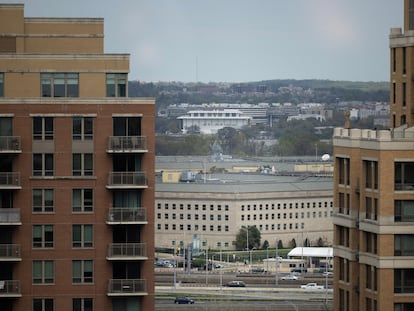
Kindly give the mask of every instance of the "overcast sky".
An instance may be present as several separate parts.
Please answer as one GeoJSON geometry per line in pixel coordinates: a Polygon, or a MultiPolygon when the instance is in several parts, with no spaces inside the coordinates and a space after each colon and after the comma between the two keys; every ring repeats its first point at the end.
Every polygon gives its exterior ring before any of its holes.
{"type": "Polygon", "coordinates": [[[215,82],[239,82],[278,79],[321,79],[363,81],[389,81],[389,35],[391,27],[403,27],[403,0],[171,0],[21,0],[0,0],[0,3],[16,2],[25,4],[25,17],[103,17],[105,21],[105,52],[110,53],[131,53],[130,80],[152,81],[215,82]]]}

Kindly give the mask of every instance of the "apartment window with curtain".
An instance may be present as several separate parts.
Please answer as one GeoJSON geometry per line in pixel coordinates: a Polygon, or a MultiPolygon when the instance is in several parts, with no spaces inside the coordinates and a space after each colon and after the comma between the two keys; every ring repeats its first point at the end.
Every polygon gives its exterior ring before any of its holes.
{"type": "Polygon", "coordinates": [[[87,188],[85,189],[73,189],[72,192],[72,211],[75,212],[92,212],[93,210],[93,189],[89,189],[87,188]]]}
{"type": "Polygon", "coordinates": [[[33,248],[53,248],[54,244],[54,226],[49,224],[47,225],[33,225],[32,230],[32,244],[33,248]]]}
{"type": "Polygon", "coordinates": [[[54,283],[54,262],[51,260],[34,260],[32,263],[32,280],[33,284],[50,284],[54,283]]]}
{"type": "Polygon", "coordinates": [[[93,261],[91,260],[73,260],[72,263],[72,283],[93,283],[93,261]]]}
{"type": "Polygon", "coordinates": [[[72,301],[72,311],[93,311],[93,299],[91,298],[73,298],[72,301]]]}
{"type": "Polygon", "coordinates": [[[50,213],[54,211],[54,190],[52,189],[33,189],[32,192],[32,209],[33,213],[50,213]]]}

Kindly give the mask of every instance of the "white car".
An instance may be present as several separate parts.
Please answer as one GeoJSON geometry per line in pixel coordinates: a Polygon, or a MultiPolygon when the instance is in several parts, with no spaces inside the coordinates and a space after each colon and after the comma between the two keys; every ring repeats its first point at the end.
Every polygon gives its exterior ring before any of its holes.
{"type": "Polygon", "coordinates": [[[309,283],[305,285],[301,285],[301,288],[307,290],[323,290],[325,286],[317,285],[317,283],[309,283]]]}
{"type": "Polygon", "coordinates": [[[294,275],[290,274],[292,275],[286,275],[281,277],[280,279],[283,280],[298,280],[299,278],[298,276],[294,275]]]}

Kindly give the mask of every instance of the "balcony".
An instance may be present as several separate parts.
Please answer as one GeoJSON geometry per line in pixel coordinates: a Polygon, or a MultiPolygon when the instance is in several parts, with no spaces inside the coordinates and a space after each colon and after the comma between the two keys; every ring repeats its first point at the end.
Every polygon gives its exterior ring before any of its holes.
{"type": "Polygon", "coordinates": [[[21,189],[21,182],[20,173],[18,172],[0,172],[0,189],[21,189]]]}
{"type": "Polygon", "coordinates": [[[0,280],[0,297],[3,298],[3,297],[10,298],[21,297],[20,282],[21,281],[15,280],[0,280]]]}
{"type": "Polygon", "coordinates": [[[109,172],[108,180],[106,188],[109,189],[143,189],[147,188],[147,178],[145,172],[109,172]]]}
{"type": "Polygon", "coordinates": [[[21,261],[21,252],[20,245],[14,244],[0,244],[0,262],[5,261],[21,261]]]}
{"type": "Polygon", "coordinates": [[[110,153],[143,153],[148,152],[147,147],[147,141],[145,136],[110,136],[108,141],[107,152],[110,153]]]}
{"type": "Polygon", "coordinates": [[[147,260],[148,258],[146,254],[146,243],[112,243],[108,245],[107,260],[147,260]]]}
{"type": "Polygon", "coordinates": [[[120,224],[147,224],[147,217],[145,208],[110,208],[108,214],[107,224],[115,225],[120,224]]]}
{"type": "Polygon", "coordinates": [[[108,286],[108,291],[107,296],[142,296],[147,295],[146,288],[146,279],[110,279],[108,286]]]}
{"type": "Polygon", "coordinates": [[[20,212],[20,208],[0,208],[0,225],[21,225],[20,212]]]}
{"type": "Polygon", "coordinates": [[[21,147],[21,138],[17,136],[0,136],[0,153],[20,153],[22,152],[21,147]]]}

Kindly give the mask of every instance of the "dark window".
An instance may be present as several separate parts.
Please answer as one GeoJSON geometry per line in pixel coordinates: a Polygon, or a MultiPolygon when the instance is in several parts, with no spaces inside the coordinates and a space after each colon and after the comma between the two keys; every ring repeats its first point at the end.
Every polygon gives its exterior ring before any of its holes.
{"type": "Polygon", "coordinates": [[[93,154],[86,153],[88,154],[73,154],[73,176],[92,176],[93,174],[93,154]]]}
{"type": "Polygon", "coordinates": [[[53,176],[54,172],[53,166],[54,166],[53,154],[33,154],[33,175],[36,176],[53,176]]]}
{"type": "Polygon", "coordinates": [[[108,73],[106,76],[106,93],[107,97],[126,97],[127,91],[127,74],[121,73],[123,74],[118,74],[108,73]]]}
{"type": "Polygon", "coordinates": [[[53,225],[33,225],[32,232],[32,244],[33,248],[52,248],[54,245],[54,229],[53,225]]]}
{"type": "Polygon", "coordinates": [[[394,235],[394,256],[414,256],[414,235],[410,235],[409,234],[405,235],[394,235]]]}
{"type": "Polygon", "coordinates": [[[51,298],[37,298],[33,299],[33,306],[32,310],[35,311],[54,311],[54,300],[51,298]]]}
{"type": "Polygon", "coordinates": [[[73,308],[72,306],[72,311],[93,311],[93,299],[91,298],[73,298],[72,302],[73,308]]]}
{"type": "Polygon", "coordinates": [[[53,117],[34,117],[33,120],[33,140],[53,140],[54,136],[54,121],[53,117]]]}
{"type": "Polygon", "coordinates": [[[72,136],[73,140],[92,140],[93,138],[93,118],[91,117],[74,117],[72,123],[73,124],[72,131],[72,136]]]}
{"type": "Polygon", "coordinates": [[[409,30],[414,30],[414,0],[410,0],[409,3],[409,22],[408,20],[409,26],[409,30]]]}
{"type": "Polygon", "coordinates": [[[41,81],[42,97],[79,97],[79,77],[78,73],[41,73],[41,81]]]}
{"type": "Polygon", "coordinates": [[[0,73],[0,97],[3,97],[4,95],[4,73],[0,73]]]}
{"type": "Polygon", "coordinates": [[[414,293],[414,269],[394,269],[394,293],[414,293]]]}
{"type": "Polygon", "coordinates": [[[414,190],[414,162],[396,162],[395,165],[395,172],[394,176],[395,180],[395,190],[414,190]]]}
{"type": "Polygon", "coordinates": [[[397,222],[413,222],[414,220],[414,200],[396,200],[394,203],[394,220],[397,222]]]}

